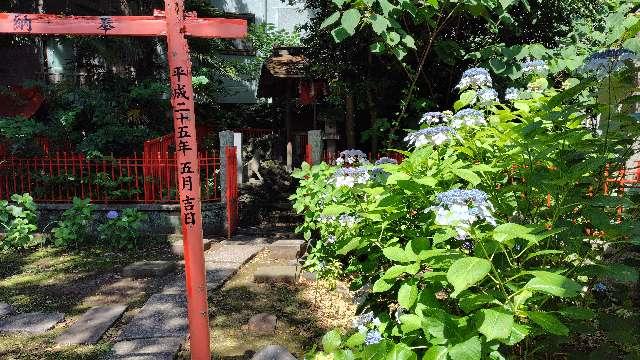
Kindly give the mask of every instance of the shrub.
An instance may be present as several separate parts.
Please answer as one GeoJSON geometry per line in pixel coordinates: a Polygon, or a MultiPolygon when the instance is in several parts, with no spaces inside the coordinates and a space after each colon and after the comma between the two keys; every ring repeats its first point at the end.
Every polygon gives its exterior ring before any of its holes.
{"type": "Polygon", "coordinates": [[[569,79],[561,90],[550,87],[543,71],[530,70],[525,88],[509,90],[508,100],[501,103],[492,89],[488,71],[479,68],[465,73],[459,87],[463,90],[453,112],[425,113],[420,130],[410,133],[405,139],[413,151],[399,151],[407,158],[400,164],[370,165],[358,151],[344,151],[338,167],[305,165],[294,174],[300,181],[293,207],[306,218],[298,229],[308,239],[315,238],[306,265],[322,274],[325,267],[340,268],[338,274],[352,279],[352,289],[367,293],[353,332],[344,338],[336,330],[323,337],[323,352],[308,354],[316,357],[434,359],[492,359],[540,357],[539,351],[549,351],[572,331],[595,331],[605,320],[619,323],[609,340],[628,339],[621,343],[626,351],[634,351],[638,315],[630,302],[613,303],[598,301],[615,289],[620,299],[638,277],[636,270],[606,255],[626,252],[637,243],[638,223],[631,215],[638,206],[605,185],[632,153],[633,140],[639,135],[636,119],[628,113],[627,104],[633,103],[634,81],[627,51],[607,51],[588,59],[587,65],[607,64],[607,72],[603,75],[599,68],[580,79],[569,79]]]}
{"type": "Polygon", "coordinates": [[[129,248],[130,249],[137,247],[137,241],[141,234],[142,223],[147,219],[146,214],[140,212],[134,208],[128,208],[119,213],[113,210],[106,213],[107,221],[98,227],[99,237],[100,241],[119,249],[129,248]]]}
{"type": "Polygon", "coordinates": [[[26,248],[35,244],[33,235],[37,229],[37,224],[36,205],[29,193],[22,194],[24,195],[15,194],[11,196],[11,202],[4,200],[0,201],[0,223],[6,234],[0,241],[0,250],[19,249],[26,248]]]}
{"type": "Polygon", "coordinates": [[[92,206],[89,199],[81,199],[74,196],[72,206],[63,213],[61,220],[57,222],[57,226],[52,230],[54,246],[65,247],[73,246],[77,248],[81,245],[86,244],[90,239],[90,226],[92,219],[92,206]]]}

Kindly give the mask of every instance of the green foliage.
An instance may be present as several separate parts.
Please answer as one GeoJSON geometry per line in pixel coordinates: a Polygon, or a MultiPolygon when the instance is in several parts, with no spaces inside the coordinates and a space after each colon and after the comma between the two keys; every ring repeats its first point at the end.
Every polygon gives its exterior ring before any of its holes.
{"type": "Polygon", "coordinates": [[[33,235],[37,229],[37,225],[36,205],[30,195],[26,193],[22,195],[17,194],[11,195],[11,201],[0,200],[0,224],[5,234],[0,240],[0,251],[14,250],[23,249],[34,245],[34,239],[33,235]]]}
{"type": "Polygon", "coordinates": [[[120,249],[132,249],[137,247],[137,243],[141,235],[142,223],[147,219],[147,215],[134,208],[128,208],[119,213],[113,211],[109,214],[115,213],[113,218],[109,218],[106,222],[98,226],[98,234],[100,242],[114,247],[120,249]]]}
{"type": "Polygon", "coordinates": [[[91,238],[90,231],[90,225],[93,218],[92,213],[93,209],[89,199],[81,199],[74,196],[72,206],[64,212],[60,221],[58,221],[57,226],[52,229],[53,239],[54,245],[58,247],[73,247],[77,249],[80,246],[88,243],[91,238]]]}
{"type": "Polygon", "coordinates": [[[32,119],[27,119],[18,115],[17,117],[0,117],[0,137],[4,138],[9,144],[9,154],[17,156],[27,156],[37,154],[37,151],[34,140],[37,135],[41,134],[44,129],[43,125],[32,119]]]}
{"type": "MultiPolygon", "coordinates": [[[[484,120],[478,123],[456,124],[462,113],[441,116],[457,132],[437,141],[425,135],[435,128],[423,123],[422,142],[406,153],[402,164],[358,165],[347,161],[341,169],[324,164],[311,167],[306,164],[293,175],[301,181],[298,191],[292,196],[294,207],[306,220],[297,230],[313,241],[306,265],[314,271],[321,264],[338,264],[342,276],[352,279],[352,288],[369,294],[360,309],[374,313],[361,315],[361,327],[344,342],[335,331],[323,344],[323,352],[308,354],[312,357],[379,358],[401,355],[407,358],[479,360],[483,359],[538,358],[557,349],[558,339],[578,330],[595,331],[600,324],[592,318],[609,313],[611,307],[629,317],[638,316],[629,301],[615,306],[606,300],[611,292],[624,299],[638,277],[637,270],[609,255],[630,251],[638,234],[637,204],[615,194],[604,182],[632,155],[633,141],[640,135],[636,119],[624,104],[634,103],[635,78],[628,64],[602,78],[585,74],[564,89],[553,88],[543,75],[529,75],[527,86],[517,98],[504,102],[478,100],[481,90],[462,94],[457,109],[473,106],[484,120]],[[480,189],[491,202],[483,208],[474,199],[447,204],[440,196],[451,189],[480,189]]],[[[629,343],[629,330],[622,338],[611,332],[608,339],[619,344],[629,343]]],[[[631,356],[637,356],[637,347],[622,345],[631,356]]]]}

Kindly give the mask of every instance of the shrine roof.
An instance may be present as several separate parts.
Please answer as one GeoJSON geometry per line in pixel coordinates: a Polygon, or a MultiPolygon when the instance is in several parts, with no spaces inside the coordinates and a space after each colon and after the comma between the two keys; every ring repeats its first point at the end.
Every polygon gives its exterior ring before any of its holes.
{"type": "Polygon", "coordinates": [[[257,96],[262,98],[277,97],[296,96],[298,84],[299,80],[309,78],[307,71],[308,62],[303,53],[304,48],[298,47],[283,47],[274,49],[272,55],[267,59],[263,65],[258,86],[257,96]]]}

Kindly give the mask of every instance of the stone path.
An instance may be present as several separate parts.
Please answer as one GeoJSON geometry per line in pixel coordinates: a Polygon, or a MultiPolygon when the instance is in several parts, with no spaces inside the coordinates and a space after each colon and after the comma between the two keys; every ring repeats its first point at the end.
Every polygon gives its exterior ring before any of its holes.
{"type": "MultiPolygon", "coordinates": [[[[188,327],[186,303],[184,274],[179,274],[165,286],[162,292],[151,296],[133,319],[124,327],[112,349],[109,359],[126,360],[167,359],[173,359],[188,334],[188,327]]],[[[211,289],[217,288],[236,273],[241,266],[250,260],[263,249],[264,245],[239,245],[231,243],[223,243],[223,245],[205,253],[205,264],[207,275],[207,286],[211,289]]]]}
{"type": "Polygon", "coordinates": [[[128,306],[120,304],[118,305],[100,306],[91,309],[84,314],[62,334],[55,339],[55,343],[61,345],[96,344],[104,334],[123,314],[128,306]]]}
{"type": "Polygon", "coordinates": [[[15,332],[37,334],[43,333],[53,328],[53,327],[64,319],[64,314],[56,312],[51,313],[36,312],[32,313],[26,313],[14,315],[0,320],[0,332],[15,332]]]}

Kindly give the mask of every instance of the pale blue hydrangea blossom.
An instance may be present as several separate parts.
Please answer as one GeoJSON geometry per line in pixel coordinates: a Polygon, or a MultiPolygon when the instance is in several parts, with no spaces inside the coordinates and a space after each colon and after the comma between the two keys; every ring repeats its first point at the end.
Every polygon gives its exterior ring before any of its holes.
{"type": "Polygon", "coordinates": [[[370,178],[369,173],[367,168],[361,167],[352,167],[348,168],[341,168],[336,171],[333,176],[334,181],[336,187],[346,186],[347,187],[352,187],[358,184],[364,184],[368,182],[370,178]]]}
{"type": "Polygon", "coordinates": [[[609,49],[591,55],[585,60],[582,70],[588,73],[592,73],[598,77],[602,78],[619,71],[625,67],[627,62],[633,61],[637,60],[637,55],[632,51],[625,49],[609,49]]]}
{"type": "Polygon", "coordinates": [[[438,125],[447,124],[453,114],[451,111],[445,111],[441,112],[429,112],[425,113],[419,121],[420,124],[433,125],[438,125]]]}
{"type": "Polygon", "coordinates": [[[544,60],[529,60],[521,64],[521,68],[524,75],[531,75],[546,76],[549,70],[549,66],[547,64],[544,60]]]}
{"type": "Polygon", "coordinates": [[[369,162],[368,161],[366,154],[360,150],[354,149],[346,150],[341,152],[336,160],[336,164],[340,166],[344,164],[353,165],[365,164],[369,162]]]}
{"type": "Polygon", "coordinates": [[[468,237],[471,226],[478,220],[484,220],[495,227],[496,221],[492,214],[493,206],[489,200],[487,194],[477,189],[469,190],[454,189],[437,195],[437,201],[438,205],[428,208],[427,211],[434,211],[436,215],[435,223],[444,226],[453,226],[458,234],[457,238],[463,240],[468,237]]]}
{"type": "Polygon", "coordinates": [[[326,215],[320,215],[318,219],[319,222],[324,223],[329,223],[333,222],[337,220],[337,218],[336,216],[326,215]]]}
{"type": "Polygon", "coordinates": [[[497,91],[492,88],[483,88],[478,91],[477,94],[478,101],[481,105],[485,106],[490,105],[496,102],[498,102],[498,95],[497,91]]]}
{"type": "Polygon", "coordinates": [[[342,214],[338,219],[339,223],[344,226],[351,227],[356,225],[359,219],[355,216],[344,214],[342,214]]]}
{"type": "Polygon", "coordinates": [[[336,239],[336,236],[332,235],[331,235],[327,237],[326,243],[331,244],[335,243],[336,239]]]}
{"type": "Polygon", "coordinates": [[[411,145],[415,146],[417,148],[427,145],[440,145],[446,142],[450,142],[455,135],[456,137],[456,131],[450,127],[446,126],[437,126],[418,130],[407,135],[404,140],[411,145]]]}
{"type": "Polygon", "coordinates": [[[398,161],[395,159],[387,157],[382,157],[376,161],[375,164],[376,166],[386,164],[398,164],[398,161]]]}
{"type": "Polygon", "coordinates": [[[371,345],[379,343],[382,339],[382,337],[381,333],[377,330],[372,330],[367,333],[365,340],[365,344],[367,345],[371,345]]]}
{"type": "Polygon", "coordinates": [[[513,87],[510,87],[506,89],[505,94],[505,100],[511,101],[519,99],[521,92],[521,90],[513,87]]]}
{"type": "Polygon", "coordinates": [[[492,87],[492,79],[487,69],[481,68],[471,68],[464,72],[460,81],[455,87],[461,91],[469,89],[479,89],[485,87],[492,87]]]}
{"type": "Polygon", "coordinates": [[[366,326],[370,323],[372,322],[375,317],[372,311],[358,315],[352,322],[352,326],[355,328],[359,328],[361,326],[366,326]]]}
{"type": "Polygon", "coordinates": [[[484,114],[480,111],[475,109],[463,109],[458,112],[453,116],[453,120],[451,122],[451,126],[454,128],[459,128],[463,126],[474,126],[487,125],[484,114]]]}

